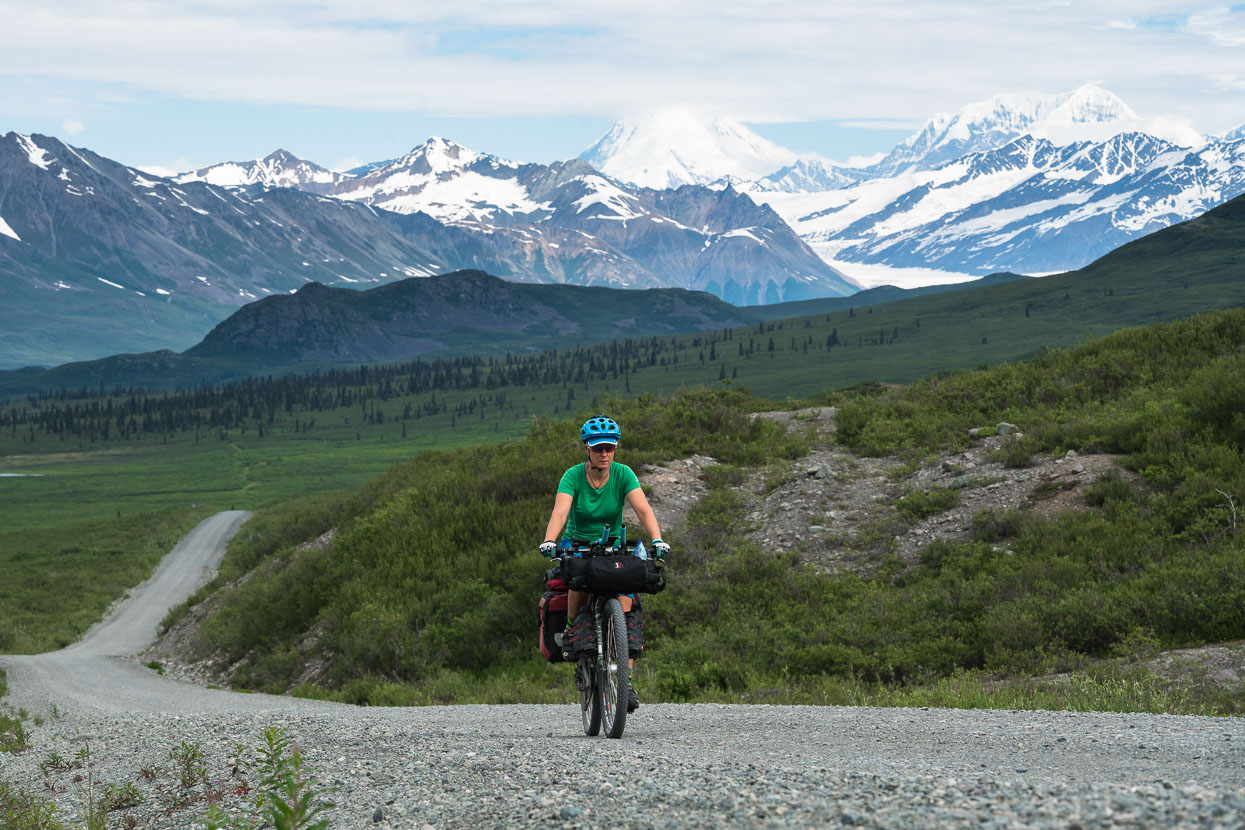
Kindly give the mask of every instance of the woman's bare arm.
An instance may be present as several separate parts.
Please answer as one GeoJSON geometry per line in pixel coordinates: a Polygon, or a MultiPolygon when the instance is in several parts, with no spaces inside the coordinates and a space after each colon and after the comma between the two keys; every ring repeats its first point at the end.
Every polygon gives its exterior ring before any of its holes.
{"type": "Polygon", "coordinates": [[[628,493],[626,499],[652,540],[661,539],[661,531],[656,517],[642,489],[637,487],[628,493]]]}
{"type": "Polygon", "coordinates": [[[573,501],[571,494],[559,492],[556,496],[553,509],[544,537],[544,541],[556,541],[566,524],[573,501]]]}

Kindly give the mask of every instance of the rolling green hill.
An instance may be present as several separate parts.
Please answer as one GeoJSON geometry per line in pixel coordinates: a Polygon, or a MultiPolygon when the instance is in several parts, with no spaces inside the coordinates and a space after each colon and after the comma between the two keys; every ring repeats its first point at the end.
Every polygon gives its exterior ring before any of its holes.
{"type": "Polygon", "coordinates": [[[0,394],[21,394],[38,389],[126,386],[145,388],[186,387],[272,373],[388,362],[424,355],[531,353],[566,343],[591,343],[612,338],[660,335],[739,325],[760,319],[755,313],[729,305],[707,293],[677,289],[623,290],[599,287],[513,283],[476,271],[460,271],[427,278],[410,278],[364,291],[328,287],[312,282],[293,294],[267,297],[243,307],[212,329],[202,341],[180,354],[166,350],[67,364],[43,372],[31,369],[0,373],[0,394]]]}

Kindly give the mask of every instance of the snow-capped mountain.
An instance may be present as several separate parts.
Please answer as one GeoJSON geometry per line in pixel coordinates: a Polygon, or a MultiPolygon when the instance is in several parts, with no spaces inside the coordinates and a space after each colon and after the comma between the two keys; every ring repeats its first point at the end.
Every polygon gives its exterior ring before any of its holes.
{"type": "Polygon", "coordinates": [[[262,180],[227,188],[200,181],[180,182],[147,174],[48,136],[0,135],[0,361],[46,364],[119,352],[187,347],[239,306],[265,295],[292,291],[311,281],[346,287],[366,287],[408,277],[475,268],[514,281],[638,288],[671,287],[706,290],[742,304],[852,294],[857,288],[820,259],[774,211],[733,190],[688,187],[666,194],[623,187],[578,160],[554,165],[514,165],[441,141],[433,141],[393,164],[392,175],[358,196],[393,201],[405,214],[286,186],[266,187],[262,180]],[[402,203],[401,177],[424,186],[411,191],[415,196],[443,193],[473,176],[488,180],[523,203],[475,203],[470,216],[459,215],[458,203],[443,203],[445,222],[417,209],[423,202],[402,203]]]}
{"type": "Polygon", "coordinates": [[[44,365],[114,353],[186,348],[237,307],[266,295],[293,291],[310,282],[363,286],[453,270],[460,265],[505,274],[519,267],[488,238],[445,226],[426,216],[403,216],[291,189],[228,189],[200,182],[179,183],[150,175],[51,137],[10,133],[0,136],[0,280],[0,361],[44,365]]]}
{"type": "Polygon", "coordinates": [[[679,189],[679,199],[661,199],[646,190],[621,183],[578,160],[545,165],[521,164],[469,149],[443,138],[431,138],[401,158],[374,167],[363,176],[316,191],[400,213],[425,213],[449,225],[483,233],[520,255],[526,264],[517,279],[634,288],[671,286],[707,291],[734,303],[756,304],[854,293],[857,287],[824,262],[774,212],[735,190],[690,186],[679,189]]]}
{"type": "Polygon", "coordinates": [[[1139,116],[1117,96],[1092,84],[1067,93],[1007,93],[964,106],[955,113],[936,113],[920,129],[876,163],[861,169],[839,166],[813,154],[799,154],[770,142],[742,125],[725,119],[707,119],[684,111],[668,110],[621,121],[579,157],[617,180],[662,189],[692,183],[719,186],[729,183],[747,188],[785,192],[812,192],[838,189],[866,179],[885,178],[934,167],[972,153],[996,149],[1026,134],[1062,145],[1086,141],[1102,141],[1126,132],[1142,132],[1183,147],[1201,146],[1206,137],[1180,123],[1139,116]]]}
{"type": "Polygon", "coordinates": [[[1055,144],[1064,145],[1082,141],[1102,141],[1120,133],[1140,131],[1181,146],[1195,146],[1203,143],[1204,137],[1182,125],[1154,119],[1142,119],[1113,93],[1092,85],[1085,85],[1070,93],[1052,95],[1043,93],[1007,93],[965,106],[955,113],[940,113],[931,117],[919,131],[898,145],[884,158],[866,169],[867,178],[893,177],[920,170],[927,170],[973,153],[995,149],[1025,135],[1047,139],[1055,144]]]}
{"type": "Polygon", "coordinates": [[[801,156],[794,164],[780,169],[756,182],[753,186],[761,190],[794,193],[817,192],[840,189],[858,183],[867,177],[863,171],[852,168],[837,166],[810,156],[801,156]]]}
{"type": "Polygon", "coordinates": [[[1031,274],[1076,269],[1132,239],[1193,217],[1245,191],[1245,139],[1214,141],[1191,150],[1143,133],[1128,133],[1100,142],[1083,142],[1062,146],[1028,135],[999,148],[971,154],[931,169],[870,180],[840,191],[815,194],[755,193],[785,216],[795,229],[828,259],[983,274],[1005,270],[1031,274]]]}
{"type": "Polygon", "coordinates": [[[607,134],[578,157],[615,179],[638,186],[660,189],[690,184],[707,184],[720,180],[748,180],[759,179],[796,162],[799,155],[760,136],[738,123],[724,118],[702,118],[683,110],[662,110],[639,117],[624,119],[613,126],[607,134]]]}
{"type": "Polygon", "coordinates": [[[238,187],[258,184],[268,188],[277,187],[294,187],[306,190],[314,190],[335,185],[351,178],[350,174],[336,173],[297,157],[285,150],[279,149],[264,158],[246,162],[225,162],[177,175],[174,180],[179,183],[202,182],[223,187],[238,187]]]}
{"type": "Polygon", "coordinates": [[[531,197],[523,182],[544,167],[536,164],[523,165],[471,150],[444,138],[432,137],[400,158],[372,166],[364,174],[323,191],[338,198],[364,202],[373,206],[400,213],[424,212],[446,222],[505,223],[522,218],[539,218],[546,210],[531,197]]]}
{"type": "Polygon", "coordinates": [[[579,159],[547,165],[521,164],[471,150],[445,138],[433,137],[397,159],[373,165],[334,184],[293,182],[298,188],[402,214],[426,214],[447,225],[483,234],[510,259],[513,268],[501,274],[511,279],[631,288],[676,287],[708,291],[733,303],[754,304],[853,294],[858,288],[822,260],[771,209],[757,206],[750,197],[732,190],[692,186],[677,199],[658,204],[640,189],[615,181],[579,159]]]}

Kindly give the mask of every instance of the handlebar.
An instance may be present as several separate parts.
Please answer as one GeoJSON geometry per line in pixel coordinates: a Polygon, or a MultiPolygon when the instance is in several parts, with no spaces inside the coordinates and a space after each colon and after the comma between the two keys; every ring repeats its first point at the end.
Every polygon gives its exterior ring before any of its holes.
{"type": "Polygon", "coordinates": [[[633,553],[637,542],[629,541],[623,541],[622,543],[611,546],[607,543],[597,542],[576,544],[569,547],[559,547],[557,551],[559,557],[568,553],[591,556],[614,555],[633,553]]]}

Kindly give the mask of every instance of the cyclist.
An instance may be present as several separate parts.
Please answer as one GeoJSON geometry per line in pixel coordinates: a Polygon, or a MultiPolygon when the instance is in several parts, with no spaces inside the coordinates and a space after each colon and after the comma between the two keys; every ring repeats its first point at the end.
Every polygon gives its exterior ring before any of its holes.
{"type": "MultiPolygon", "coordinates": [[[[611,540],[615,542],[620,532],[624,503],[629,504],[652,540],[655,557],[661,558],[669,554],[669,545],[662,540],[659,524],[634,472],[628,466],[613,461],[622,432],[616,421],[603,414],[587,419],[579,432],[587,457],[585,462],[570,468],[562,475],[551,516],[539,551],[548,558],[556,555],[558,544],[555,540],[561,532],[563,543],[584,544],[602,538],[606,526],[611,540]]],[[[580,608],[587,602],[588,594],[570,589],[568,596],[567,635],[571,630],[580,608]]],[[[638,695],[631,684],[627,711],[634,711],[639,705],[638,695]]],[[[624,611],[631,611],[634,597],[626,596],[620,598],[624,611]]]]}

